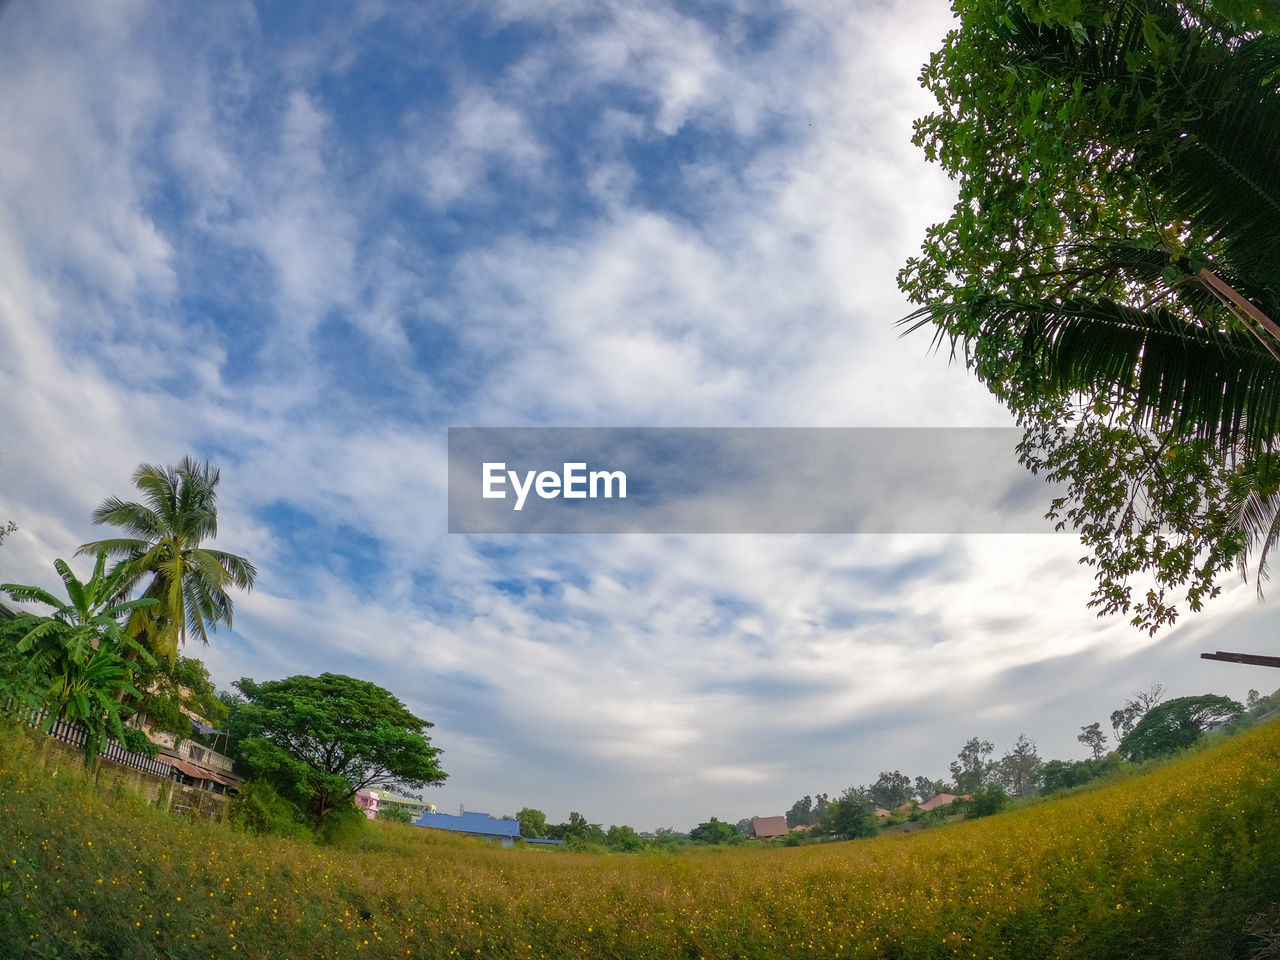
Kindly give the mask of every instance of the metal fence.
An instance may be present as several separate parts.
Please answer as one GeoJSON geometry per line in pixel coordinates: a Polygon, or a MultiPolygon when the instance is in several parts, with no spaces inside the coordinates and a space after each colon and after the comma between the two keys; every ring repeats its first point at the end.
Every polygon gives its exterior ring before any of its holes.
{"type": "MultiPolygon", "coordinates": [[[[118,741],[108,738],[99,755],[126,766],[166,779],[172,777],[172,769],[170,765],[141,753],[128,751],[118,741]]],[[[89,738],[89,731],[78,724],[62,719],[56,719],[45,732],[52,738],[83,749],[89,738]]],[[[48,717],[47,708],[35,710],[19,707],[11,699],[3,705],[4,710],[28,725],[43,729],[48,717]]]]}

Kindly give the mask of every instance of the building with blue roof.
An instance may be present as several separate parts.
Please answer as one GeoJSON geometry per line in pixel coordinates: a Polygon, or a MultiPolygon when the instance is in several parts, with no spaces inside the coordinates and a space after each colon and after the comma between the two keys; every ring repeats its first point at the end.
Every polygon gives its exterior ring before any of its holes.
{"type": "Polygon", "coordinates": [[[503,847],[510,847],[519,836],[520,823],[516,820],[507,820],[494,817],[486,813],[465,811],[457,815],[428,812],[424,812],[415,823],[415,825],[465,834],[499,841],[503,847]]]}

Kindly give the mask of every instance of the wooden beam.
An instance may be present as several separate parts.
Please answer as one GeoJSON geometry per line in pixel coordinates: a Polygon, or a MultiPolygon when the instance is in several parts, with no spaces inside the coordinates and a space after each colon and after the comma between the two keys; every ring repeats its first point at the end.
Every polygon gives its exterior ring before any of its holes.
{"type": "Polygon", "coordinates": [[[1218,651],[1214,653],[1202,653],[1200,658],[1205,659],[1272,667],[1280,667],[1280,657],[1218,651]]]}

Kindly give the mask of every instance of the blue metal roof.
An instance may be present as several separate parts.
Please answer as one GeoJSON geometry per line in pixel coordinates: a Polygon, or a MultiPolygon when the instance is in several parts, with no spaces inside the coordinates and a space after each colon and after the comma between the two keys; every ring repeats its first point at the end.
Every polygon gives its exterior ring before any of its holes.
{"type": "Polygon", "coordinates": [[[466,811],[459,816],[448,814],[425,812],[415,821],[415,825],[476,835],[519,838],[519,821],[496,818],[486,813],[466,811]]]}

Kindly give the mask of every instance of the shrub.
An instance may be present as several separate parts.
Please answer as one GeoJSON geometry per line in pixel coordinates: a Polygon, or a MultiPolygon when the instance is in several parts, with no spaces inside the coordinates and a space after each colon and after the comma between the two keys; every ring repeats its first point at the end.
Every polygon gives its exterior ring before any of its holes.
{"type": "Polygon", "coordinates": [[[142,754],[150,758],[158,756],[160,749],[159,745],[154,742],[141,730],[135,727],[128,726],[123,728],[121,740],[121,745],[128,751],[142,754]]]}
{"type": "Polygon", "coordinates": [[[334,845],[341,845],[354,843],[366,828],[369,822],[363,811],[349,800],[338,806],[325,816],[315,831],[321,842],[334,845]]]}
{"type": "Polygon", "coordinates": [[[397,805],[390,805],[392,806],[380,807],[377,813],[377,819],[381,821],[409,824],[413,823],[414,817],[410,810],[404,807],[397,805]]]}
{"type": "Polygon", "coordinates": [[[255,835],[272,835],[299,838],[312,838],[313,834],[305,824],[302,812],[292,803],[277,792],[269,783],[258,781],[245,784],[231,806],[230,823],[239,829],[255,835]]]}
{"type": "Polygon", "coordinates": [[[966,818],[973,819],[992,815],[1002,811],[1012,803],[1012,799],[1000,783],[988,783],[975,790],[970,800],[956,800],[952,805],[959,807],[966,818]]]}

